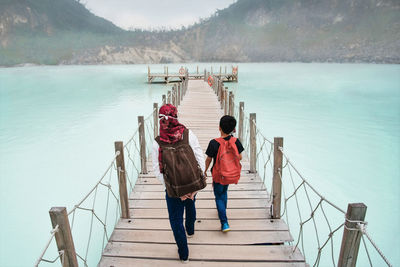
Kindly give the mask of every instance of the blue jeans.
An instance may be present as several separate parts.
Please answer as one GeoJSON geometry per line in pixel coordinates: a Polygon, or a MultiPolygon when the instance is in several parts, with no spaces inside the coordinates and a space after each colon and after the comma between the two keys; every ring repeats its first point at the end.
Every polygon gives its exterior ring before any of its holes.
{"type": "Polygon", "coordinates": [[[189,251],[187,243],[187,239],[185,231],[185,228],[188,235],[194,235],[194,226],[196,218],[195,200],[187,199],[183,201],[179,198],[170,198],[166,192],[166,201],[169,215],[169,219],[170,223],[178,249],[179,258],[182,260],[188,259],[189,251]],[[185,209],[186,211],[185,227],[184,229],[183,222],[183,214],[185,209]]]}
{"type": "Polygon", "coordinates": [[[227,194],[228,186],[230,185],[224,185],[217,183],[213,182],[213,188],[215,199],[216,205],[218,212],[218,214],[221,224],[229,222],[228,221],[226,214],[227,202],[228,197],[227,194]]]}

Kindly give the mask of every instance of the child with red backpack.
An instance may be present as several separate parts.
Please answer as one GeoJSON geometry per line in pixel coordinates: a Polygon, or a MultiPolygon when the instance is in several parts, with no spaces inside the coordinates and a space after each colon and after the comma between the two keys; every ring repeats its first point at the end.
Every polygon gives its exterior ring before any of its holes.
{"type": "Polygon", "coordinates": [[[240,161],[242,157],[241,153],[244,149],[240,141],[232,135],[236,126],[236,118],[226,115],[220,119],[219,130],[222,135],[218,138],[211,140],[206,151],[207,158],[205,162],[205,176],[212,159],[214,159],[213,167],[211,169],[213,180],[213,188],[218,215],[221,223],[221,228],[222,232],[228,232],[230,229],[227,216],[226,217],[227,199],[228,199],[227,192],[229,184],[237,184],[240,178],[241,166],[240,161]]]}

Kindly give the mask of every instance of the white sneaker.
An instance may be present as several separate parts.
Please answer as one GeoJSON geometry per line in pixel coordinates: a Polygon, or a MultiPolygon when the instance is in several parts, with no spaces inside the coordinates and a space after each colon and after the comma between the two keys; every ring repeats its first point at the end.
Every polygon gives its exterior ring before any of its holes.
{"type": "Polygon", "coordinates": [[[189,263],[189,259],[185,260],[181,260],[182,264],[188,264],[189,263]]]}
{"type": "Polygon", "coordinates": [[[194,234],[190,235],[187,235],[187,238],[193,238],[194,234]]]}

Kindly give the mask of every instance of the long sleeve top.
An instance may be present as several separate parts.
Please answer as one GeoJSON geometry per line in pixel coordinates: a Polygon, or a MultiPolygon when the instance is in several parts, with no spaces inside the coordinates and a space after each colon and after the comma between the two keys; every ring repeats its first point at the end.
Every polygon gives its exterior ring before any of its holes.
{"type": "MultiPolygon", "coordinates": [[[[199,143],[198,139],[190,129],[189,131],[189,144],[191,147],[194,153],[196,159],[199,165],[203,172],[204,172],[205,168],[205,162],[204,155],[199,143]]],[[[160,173],[159,164],[159,146],[156,140],[153,141],[152,156],[153,170],[156,177],[164,186],[165,188],[164,178],[162,173],[160,173]]]]}

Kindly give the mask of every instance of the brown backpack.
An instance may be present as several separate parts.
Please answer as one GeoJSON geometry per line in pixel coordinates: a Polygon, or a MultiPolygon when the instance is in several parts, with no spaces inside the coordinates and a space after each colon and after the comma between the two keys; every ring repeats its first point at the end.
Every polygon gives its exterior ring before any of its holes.
{"type": "Polygon", "coordinates": [[[185,129],[183,135],[183,139],[177,142],[172,144],[161,141],[159,136],[155,139],[159,145],[162,151],[162,161],[164,173],[163,174],[168,196],[177,198],[185,195],[186,194],[200,190],[206,187],[206,179],[196,159],[193,151],[189,143],[189,133],[188,129],[185,129]]]}

